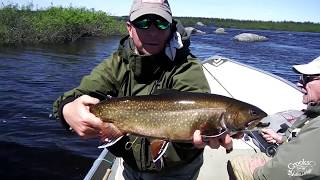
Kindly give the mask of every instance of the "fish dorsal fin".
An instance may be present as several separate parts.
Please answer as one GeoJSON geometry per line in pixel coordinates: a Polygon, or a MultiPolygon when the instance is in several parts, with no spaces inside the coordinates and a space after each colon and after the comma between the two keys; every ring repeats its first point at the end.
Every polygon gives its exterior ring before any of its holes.
{"type": "Polygon", "coordinates": [[[168,147],[169,143],[169,142],[164,140],[160,140],[156,139],[157,140],[153,140],[150,142],[151,152],[152,157],[153,161],[154,162],[158,161],[163,155],[168,147]]]}

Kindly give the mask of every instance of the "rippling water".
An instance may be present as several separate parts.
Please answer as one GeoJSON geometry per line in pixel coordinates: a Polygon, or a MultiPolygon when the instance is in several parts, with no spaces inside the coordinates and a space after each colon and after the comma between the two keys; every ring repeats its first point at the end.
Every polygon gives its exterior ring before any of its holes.
{"type": "MultiPolygon", "coordinates": [[[[85,175],[100,152],[97,148],[99,140],[84,140],[64,130],[59,122],[49,117],[53,101],[64,92],[78,85],[82,76],[89,73],[92,68],[113,52],[117,48],[120,37],[113,37],[106,39],[82,39],[74,43],[54,46],[0,47],[0,54],[0,179],[14,179],[18,178],[33,179],[82,179],[85,175]]],[[[228,35],[217,35],[213,33],[214,28],[206,27],[201,29],[209,33],[205,35],[193,36],[191,49],[193,53],[201,59],[207,58],[215,54],[222,55],[273,73],[294,82],[298,77],[290,70],[293,64],[305,63],[320,55],[320,33],[302,33],[271,31],[258,31],[231,29],[227,29],[228,35]],[[268,42],[250,43],[243,43],[232,41],[233,36],[242,32],[251,32],[271,38],[268,42]]]]}

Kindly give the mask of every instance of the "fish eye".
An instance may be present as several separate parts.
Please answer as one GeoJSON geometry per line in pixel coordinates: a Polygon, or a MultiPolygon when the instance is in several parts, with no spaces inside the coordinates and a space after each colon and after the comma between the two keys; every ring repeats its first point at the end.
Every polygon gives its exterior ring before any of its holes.
{"type": "Polygon", "coordinates": [[[259,114],[257,112],[251,109],[250,108],[249,113],[251,116],[257,116],[259,114]]]}

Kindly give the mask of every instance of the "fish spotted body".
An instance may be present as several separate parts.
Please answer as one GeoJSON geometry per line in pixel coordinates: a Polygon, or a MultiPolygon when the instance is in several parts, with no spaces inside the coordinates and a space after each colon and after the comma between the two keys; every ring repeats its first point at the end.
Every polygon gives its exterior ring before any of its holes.
{"type": "Polygon", "coordinates": [[[231,98],[215,94],[183,92],[177,92],[173,93],[166,93],[155,95],[148,95],[113,98],[100,102],[90,107],[90,112],[105,122],[113,123],[123,134],[132,134],[170,141],[189,142],[191,141],[195,130],[199,129],[202,135],[211,136],[219,134],[222,130],[226,130],[236,132],[252,128],[257,125],[260,120],[267,115],[264,111],[253,105],[231,98]]]}

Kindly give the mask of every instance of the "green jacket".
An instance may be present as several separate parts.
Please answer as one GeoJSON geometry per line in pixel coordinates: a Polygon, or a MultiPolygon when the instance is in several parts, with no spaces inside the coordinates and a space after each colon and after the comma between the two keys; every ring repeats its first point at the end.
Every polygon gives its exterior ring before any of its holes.
{"type": "MultiPolygon", "coordinates": [[[[199,92],[210,92],[209,86],[204,75],[202,68],[197,59],[190,53],[189,46],[189,41],[188,37],[183,36],[184,47],[178,50],[173,62],[163,53],[151,56],[140,56],[135,53],[132,39],[127,36],[121,40],[118,50],[112,54],[110,58],[105,60],[95,68],[93,70],[90,75],[85,76],[78,87],[67,92],[55,101],[53,107],[54,116],[59,119],[68,127],[62,115],[62,107],[76,98],[85,94],[98,98],[101,100],[106,99],[107,95],[115,97],[143,95],[151,94],[157,89],[174,89],[182,91],[199,92]]],[[[129,141],[134,141],[136,137],[131,136],[123,138],[109,149],[114,155],[123,157],[124,161],[134,169],[141,171],[151,171],[158,170],[152,162],[150,152],[148,139],[144,138],[139,138],[135,141],[136,145],[132,146],[133,148],[129,150],[124,149],[125,143],[129,141]]],[[[186,164],[202,154],[203,150],[195,149],[192,144],[173,143],[168,148],[165,155],[165,167],[169,168],[177,165],[186,164]]],[[[186,33],[179,33],[185,36],[186,33]]]]}
{"type": "Polygon", "coordinates": [[[320,143],[320,105],[316,105],[314,106],[308,106],[307,110],[305,114],[307,119],[306,123],[301,127],[300,131],[297,136],[292,138],[289,142],[280,145],[277,153],[275,157],[269,161],[268,161],[266,165],[255,170],[253,175],[255,180],[275,180],[282,179],[280,180],[293,179],[320,179],[320,157],[319,153],[320,143]]]}

